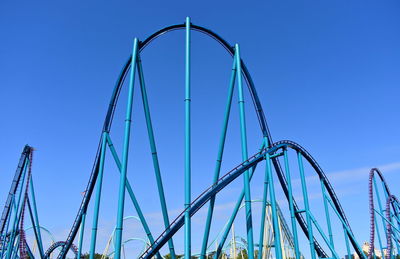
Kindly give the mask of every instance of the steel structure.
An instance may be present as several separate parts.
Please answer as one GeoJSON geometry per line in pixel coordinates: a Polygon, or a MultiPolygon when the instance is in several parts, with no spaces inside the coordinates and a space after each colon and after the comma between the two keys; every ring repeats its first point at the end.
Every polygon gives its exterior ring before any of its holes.
{"type": "Polygon", "coordinates": [[[38,247],[38,252],[40,259],[48,258],[54,249],[63,245],[63,241],[56,242],[52,234],[45,228],[39,224],[39,220],[33,181],[32,170],[33,153],[34,149],[27,145],[24,148],[19,161],[3,211],[0,223],[0,259],[12,259],[19,258],[23,259],[30,258],[34,258],[34,253],[31,248],[27,239],[26,232],[33,229],[33,240],[30,240],[32,245],[38,247]],[[44,249],[44,245],[41,234],[42,230],[49,235],[53,242],[46,252],[44,249]],[[28,214],[28,220],[26,218],[28,214]]]}
{"type": "MultiPolygon", "coordinates": [[[[355,237],[333,188],[323,171],[314,158],[301,146],[293,141],[285,140],[274,142],[269,130],[264,112],[253,81],[245,64],[241,58],[239,44],[232,45],[217,34],[206,28],[192,24],[188,17],[184,24],[173,25],[159,30],[142,41],[134,38],[132,54],[122,69],[112,93],[94,163],[81,204],[68,236],[65,241],[55,243],[44,252],[40,237],[40,231],[35,204],[32,216],[32,223],[35,227],[41,258],[48,258],[57,247],[61,248],[57,258],[64,259],[71,248],[79,259],[82,255],[83,239],[85,232],[85,224],[89,203],[93,203],[93,217],[89,248],[89,258],[94,259],[97,246],[97,236],[106,153],[108,149],[119,171],[118,204],[116,214],[116,226],[112,239],[113,253],[109,255],[116,259],[120,259],[124,243],[122,239],[125,201],[130,200],[135,208],[138,220],[146,236],[144,240],[145,248],[139,257],[145,259],[156,258],[161,259],[160,249],[167,246],[171,259],[177,259],[174,242],[175,235],[181,228],[184,234],[183,251],[184,259],[189,259],[193,256],[191,219],[203,206],[207,213],[203,234],[202,243],[194,245],[201,250],[197,257],[203,259],[212,257],[218,259],[226,247],[240,208],[244,206],[246,234],[244,238],[248,259],[263,259],[267,253],[272,258],[301,258],[305,255],[313,259],[320,258],[342,258],[344,253],[348,258],[354,252],[360,258],[367,258],[355,237]],[[184,209],[172,222],[168,212],[151,115],[141,58],[141,54],[154,40],[163,35],[176,30],[185,30],[185,36],[184,145],[184,169],[182,173],[184,180],[184,209]],[[228,92],[213,175],[210,187],[193,199],[191,195],[192,158],[191,129],[192,116],[191,105],[191,35],[194,31],[202,33],[218,42],[232,58],[232,70],[228,87],[228,92]],[[163,219],[164,230],[157,238],[151,230],[151,226],[144,213],[127,178],[134,90],[136,86],[140,90],[158,195],[163,219]],[[224,229],[218,237],[218,245],[211,255],[208,250],[215,205],[219,192],[228,186],[240,177],[243,181],[243,187],[224,229]],[[235,88],[237,91],[241,152],[241,159],[233,169],[222,175],[222,165],[235,88]],[[122,89],[128,77],[128,84],[122,155],[121,157],[113,144],[111,135],[113,119],[122,89]],[[262,136],[259,150],[248,150],[245,96],[245,85],[252,100],[262,136]],[[253,224],[256,219],[252,202],[251,181],[257,172],[264,179],[259,222],[261,227],[256,232],[253,224]],[[309,177],[317,179],[320,186],[319,204],[322,212],[315,209],[308,192],[309,177]],[[286,197],[288,209],[285,210],[289,224],[284,224],[284,234],[282,234],[283,215],[278,208],[277,193],[278,189],[286,197]],[[267,221],[273,231],[272,245],[267,247],[261,244],[266,244],[267,221]],[[286,254],[284,246],[288,241],[293,249],[292,255],[286,254]],[[72,243],[79,235],[79,243],[77,248],[72,243]],[[262,164],[266,170],[256,170],[262,164]],[[140,85],[135,86],[136,78],[140,85]],[[298,180],[296,185],[292,179],[298,180]],[[250,151],[255,155],[249,156],[250,151]],[[259,237],[254,240],[256,233],[259,237]]],[[[2,255],[7,253],[6,259],[10,259],[13,255],[10,251],[18,243],[21,257],[25,257],[29,250],[25,242],[16,242],[17,235],[23,241],[23,231],[18,232],[18,226],[23,226],[20,215],[23,219],[24,204],[30,204],[28,198],[16,202],[17,187],[22,185],[26,177],[33,197],[33,189],[30,172],[25,175],[25,171],[30,167],[31,148],[25,147],[1,221],[2,255]],[[15,204],[17,209],[9,231],[11,204],[15,204]]],[[[387,223],[388,242],[387,249],[391,251],[392,238],[398,246],[398,201],[386,188],[386,218],[383,214],[383,208],[370,210],[379,214],[387,223]]],[[[28,184],[25,189],[21,188],[19,196],[27,197],[28,184]]],[[[371,221],[374,225],[376,221],[373,212],[371,221]]],[[[371,182],[376,183],[372,175],[370,186],[372,194],[371,182]]],[[[373,248],[374,231],[371,231],[373,248]]]]}
{"type": "Polygon", "coordinates": [[[33,256],[32,252],[26,241],[25,228],[24,229],[26,209],[28,210],[30,222],[33,227],[36,241],[38,245],[40,255],[43,256],[43,248],[37,210],[32,177],[32,164],[33,148],[27,145],[24,148],[19,161],[3,211],[0,224],[0,258],[12,259],[19,257],[24,259],[29,257],[32,258],[33,256]]]}
{"type": "Polygon", "coordinates": [[[377,168],[371,168],[369,176],[369,183],[368,187],[369,195],[370,221],[370,240],[368,252],[368,258],[376,258],[378,253],[381,258],[385,257],[386,259],[393,258],[399,253],[400,249],[400,204],[398,199],[392,194],[388,185],[381,171],[377,168]],[[379,252],[375,251],[375,234],[378,236],[379,252]]]}

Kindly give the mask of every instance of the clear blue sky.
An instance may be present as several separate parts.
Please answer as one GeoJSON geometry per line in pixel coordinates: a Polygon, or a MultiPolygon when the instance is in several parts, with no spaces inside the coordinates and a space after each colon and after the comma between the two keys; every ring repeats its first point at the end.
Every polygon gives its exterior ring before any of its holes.
{"type": "MultiPolygon", "coordinates": [[[[144,1],[136,2],[82,1],[54,2],[29,1],[23,2],[1,1],[0,6],[0,115],[2,119],[0,130],[0,205],[4,203],[23,146],[28,143],[36,148],[33,169],[41,223],[46,226],[60,239],[64,239],[75,217],[92,165],[110,95],[119,72],[130,53],[134,36],[143,39],[158,29],[171,24],[183,23],[186,16],[190,16],[193,23],[212,29],[231,43],[240,43],[242,55],[255,82],[274,140],[289,139],[300,143],[310,151],[331,178],[359,241],[368,240],[367,176],[369,167],[382,166],[395,194],[400,170],[399,98],[400,94],[400,3],[396,1],[274,1],[247,3],[243,1],[164,2],[144,1]]],[[[175,32],[155,42],[143,55],[144,68],[169,205],[173,216],[183,208],[183,149],[184,33],[175,32]]],[[[211,183],[219,131],[232,60],[218,45],[198,33],[193,33],[193,155],[193,198],[211,183]]],[[[129,177],[146,213],[154,216],[159,210],[140,100],[135,97],[134,122],[129,177]]],[[[105,231],[99,237],[104,240],[115,221],[117,180],[115,166],[107,166],[102,212],[105,231]]],[[[237,121],[237,107],[235,107],[228,147],[226,170],[235,165],[241,158],[237,121]]],[[[248,101],[249,154],[254,153],[261,140],[254,114],[248,101]]],[[[122,136],[123,110],[120,105],[112,135],[119,149],[122,136]]],[[[131,205],[127,205],[127,215],[132,215],[131,205]]]]}

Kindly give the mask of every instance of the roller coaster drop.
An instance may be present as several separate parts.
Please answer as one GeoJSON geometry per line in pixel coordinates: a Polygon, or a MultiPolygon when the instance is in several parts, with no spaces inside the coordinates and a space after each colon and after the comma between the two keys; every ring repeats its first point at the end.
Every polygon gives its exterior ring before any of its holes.
{"type": "MultiPolygon", "coordinates": [[[[232,46],[218,35],[206,28],[191,24],[189,17],[184,24],[170,26],[158,31],[143,41],[134,38],[132,54],[123,68],[119,76],[111,98],[93,168],[78,212],[67,239],[53,244],[45,252],[43,249],[30,169],[33,148],[25,147],[10,192],[1,220],[0,258],[8,259],[34,257],[24,238],[24,209],[28,207],[41,258],[49,258],[56,248],[61,248],[57,258],[63,259],[71,248],[81,258],[85,221],[90,200],[94,202],[93,218],[89,257],[94,259],[96,249],[97,233],[106,150],[109,149],[120,173],[117,218],[113,244],[114,250],[113,255],[114,259],[121,259],[121,254],[125,198],[126,190],[136,210],[138,220],[147,236],[146,246],[139,258],[148,259],[155,257],[161,259],[160,249],[167,245],[172,259],[177,258],[173,240],[177,232],[184,227],[184,258],[189,259],[193,255],[191,248],[191,219],[203,206],[208,206],[207,215],[199,257],[203,259],[213,257],[218,259],[222,254],[240,207],[244,206],[245,212],[246,240],[246,250],[249,258],[265,258],[266,243],[265,236],[267,218],[270,218],[273,231],[273,252],[271,258],[286,258],[282,240],[281,222],[284,217],[279,213],[274,182],[277,178],[288,203],[289,232],[294,253],[293,258],[299,259],[305,255],[312,258],[340,258],[338,247],[345,247],[347,259],[354,252],[360,258],[367,258],[366,254],[355,238],[348,221],[333,188],[321,168],[310,154],[302,147],[296,143],[288,140],[273,142],[262,107],[249,72],[240,56],[239,44],[232,46]],[[185,208],[179,216],[171,222],[169,218],[155,140],[140,53],[154,40],[160,36],[174,30],[185,30],[186,51],[185,56],[185,157],[184,176],[185,208]],[[233,63],[226,105],[212,185],[196,198],[191,200],[191,31],[198,31],[212,38],[222,45],[233,58],[233,63]],[[163,220],[165,230],[155,239],[127,177],[134,85],[136,76],[138,76],[149,141],[163,220]],[[243,187],[230,217],[218,241],[218,247],[212,253],[208,250],[210,233],[217,194],[240,176],[243,176],[243,187]],[[221,177],[221,168],[232,102],[236,84],[238,91],[239,114],[242,160],[240,164],[221,177]],[[122,157],[120,158],[111,140],[111,127],[118,100],[125,80],[129,74],[129,81],[122,157]],[[243,83],[247,85],[258,119],[262,136],[260,149],[252,156],[248,155],[243,83]],[[261,162],[265,163],[262,203],[258,244],[254,241],[252,202],[250,184],[257,167],[261,162]],[[313,171],[319,180],[321,191],[321,207],[324,213],[316,212],[310,205],[305,170],[313,171]],[[292,182],[295,171],[300,180],[299,189],[302,197],[296,198],[295,191],[296,187],[292,182]],[[72,244],[79,232],[79,243],[77,248],[72,244]],[[341,237],[337,234],[338,225],[342,232],[341,237]],[[301,243],[301,239],[307,240],[307,247],[301,243]],[[24,181],[27,187],[22,188],[24,181]]],[[[378,234],[381,256],[385,254],[387,258],[393,257],[393,240],[398,252],[400,236],[399,203],[384,183],[386,201],[384,210],[378,195],[379,210],[374,209],[373,184],[377,187],[373,172],[371,170],[370,187],[371,229],[371,242],[369,248],[369,258],[377,257],[374,247],[375,229],[378,234]],[[384,241],[379,234],[381,229],[376,227],[377,218],[381,218],[385,229],[387,246],[382,245],[384,241]]],[[[375,170],[383,181],[383,176],[379,171],[375,170]]]]}

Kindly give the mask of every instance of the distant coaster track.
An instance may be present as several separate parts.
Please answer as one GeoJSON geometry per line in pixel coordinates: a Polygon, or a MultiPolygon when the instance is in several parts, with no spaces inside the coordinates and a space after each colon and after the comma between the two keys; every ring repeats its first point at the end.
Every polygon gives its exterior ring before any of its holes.
{"type": "Polygon", "coordinates": [[[390,258],[393,250],[392,239],[394,240],[398,251],[400,247],[399,231],[400,221],[399,213],[400,211],[400,203],[396,196],[392,194],[388,185],[381,171],[377,168],[371,168],[369,175],[368,191],[369,195],[370,225],[370,241],[368,253],[368,258],[373,258],[375,253],[375,233],[377,231],[381,254],[387,259],[390,258]],[[377,218],[381,218],[382,222],[384,226],[383,230],[385,231],[387,245],[386,246],[386,254],[382,243],[383,241],[377,225],[377,218]],[[375,174],[379,177],[384,193],[384,206],[381,204],[378,186],[375,179],[375,174]],[[378,208],[375,208],[374,201],[374,193],[377,198],[378,208]],[[393,226],[395,222],[398,226],[393,226]],[[393,228],[397,228],[394,232],[393,228]]]}

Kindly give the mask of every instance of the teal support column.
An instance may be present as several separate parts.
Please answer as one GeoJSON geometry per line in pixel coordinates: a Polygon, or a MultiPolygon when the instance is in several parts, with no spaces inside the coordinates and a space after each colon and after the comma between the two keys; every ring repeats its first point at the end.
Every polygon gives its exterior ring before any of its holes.
{"type": "Polygon", "coordinates": [[[321,189],[323,198],[325,213],[327,225],[328,226],[329,240],[332,247],[334,250],[334,242],[332,230],[330,217],[328,203],[327,205],[326,194],[327,196],[326,191],[323,180],[321,177],[320,181],[321,185],[321,189]]]}
{"type": "Polygon", "coordinates": [[[30,184],[30,190],[32,203],[33,207],[34,217],[35,219],[34,226],[37,232],[38,238],[37,242],[38,244],[39,252],[42,259],[44,258],[44,253],[42,239],[39,220],[37,209],[35,194],[33,181],[33,177],[31,175],[30,184]]]}
{"type": "Polygon", "coordinates": [[[80,228],[79,240],[78,249],[77,259],[81,259],[82,249],[84,233],[85,223],[86,216],[86,212],[82,214],[82,218],[80,228]]]}
{"type": "MultiPolygon", "coordinates": [[[[380,196],[378,187],[374,176],[373,178],[373,184],[375,189],[375,193],[379,208],[379,212],[382,214],[384,214],[384,210],[382,206],[380,196]]],[[[381,217],[381,219],[383,230],[387,229],[386,228],[386,224],[384,218],[385,217],[381,217]]],[[[382,250],[384,249],[382,248],[381,248],[382,250]]]]}
{"type": "MultiPolygon", "coordinates": [[[[137,213],[140,221],[147,236],[150,243],[152,244],[154,243],[154,239],[152,235],[146,220],[135,196],[132,188],[130,184],[128,179],[126,179],[126,189],[129,195],[137,213]]],[[[120,173],[121,173],[121,170],[122,166],[120,160],[116,151],[113,144],[109,134],[107,134],[107,142],[109,146],[112,155],[120,173]]],[[[160,254],[158,252],[157,254],[157,258],[160,259],[162,258],[160,254]]],[[[115,233],[114,232],[114,237],[115,237],[115,233]]],[[[114,239],[115,242],[115,238],[114,239]]]]}
{"type": "Polygon", "coordinates": [[[124,205],[125,199],[125,192],[127,175],[128,157],[129,151],[130,133],[133,101],[134,86],[136,67],[137,61],[138,47],[139,43],[137,38],[135,38],[134,41],[132,58],[130,79],[129,88],[128,99],[125,123],[125,129],[122,160],[122,165],[120,179],[119,191],[118,206],[117,217],[116,232],[115,255],[114,259],[120,259],[121,257],[122,236],[123,224],[124,205]]]}
{"type": "MultiPolygon", "coordinates": [[[[5,250],[6,238],[5,238],[8,232],[10,220],[8,220],[5,228],[5,233],[4,231],[5,235],[3,237],[4,239],[2,241],[2,246],[1,246],[2,248],[0,256],[0,258],[3,258],[5,250]]],[[[15,196],[13,193],[12,197],[12,201],[11,203],[13,206],[14,210],[11,210],[10,215],[11,217],[11,212],[14,212],[15,210],[16,205],[15,204],[15,196]]]]}
{"type": "MultiPolygon", "coordinates": [[[[234,59],[229,86],[227,102],[225,112],[219,144],[219,148],[215,168],[214,173],[213,184],[215,184],[218,180],[220,173],[221,166],[225,143],[231,107],[236,75],[236,61],[234,56],[234,59]]],[[[205,227],[203,238],[202,247],[200,255],[200,259],[205,259],[211,225],[212,217],[214,208],[215,200],[215,195],[210,200],[205,227]]]]}
{"type": "Polygon", "coordinates": [[[185,221],[184,232],[184,259],[191,259],[191,222],[190,215],[189,211],[191,202],[191,108],[190,101],[191,103],[190,78],[190,39],[191,41],[190,32],[191,26],[189,16],[186,19],[186,41],[185,64],[185,148],[184,183],[185,201],[184,205],[186,210],[184,216],[185,221]]]}
{"type": "Polygon", "coordinates": [[[308,228],[308,235],[310,250],[310,252],[312,259],[316,259],[316,253],[314,245],[314,238],[312,224],[310,214],[310,213],[307,190],[305,179],[304,170],[302,159],[302,155],[298,152],[297,151],[298,163],[300,174],[304,203],[306,214],[306,220],[308,228]]]}
{"type": "MultiPolygon", "coordinates": [[[[142,66],[140,55],[138,53],[138,72],[141,89],[142,100],[145,116],[148,134],[153,164],[158,190],[159,196],[162,212],[164,224],[165,229],[169,229],[169,224],[170,226],[169,220],[163,185],[157,151],[156,145],[149,107],[147,94],[142,66]]],[[[176,259],[175,254],[173,242],[172,237],[168,242],[171,259],[176,259]]]]}
{"type": "Polygon", "coordinates": [[[346,248],[347,253],[348,257],[346,258],[351,258],[350,246],[348,237],[346,229],[344,227],[344,233],[346,248]]]}
{"type": "Polygon", "coordinates": [[[270,158],[270,154],[266,154],[266,173],[268,177],[269,186],[270,194],[271,210],[273,225],[274,235],[275,255],[277,259],[282,259],[282,250],[281,243],[280,230],[277,211],[277,207],[275,194],[274,185],[271,166],[270,158]]]}
{"type": "MultiPolygon", "coordinates": [[[[243,186],[243,188],[236,203],[235,207],[229,219],[223,234],[219,243],[218,246],[217,250],[213,258],[218,259],[229,234],[230,230],[239,210],[241,206],[242,201],[245,195],[245,191],[243,186]]],[[[254,167],[249,170],[250,174],[249,179],[251,180],[252,177],[256,169],[256,164],[254,167]]],[[[268,144],[267,143],[263,141],[261,147],[260,146],[260,151],[265,148],[264,144],[268,144]]]]}
{"type": "MultiPolygon", "coordinates": [[[[247,160],[248,156],[247,145],[247,141],[246,124],[245,113],[244,98],[242,82],[242,77],[241,62],[239,46],[237,43],[235,46],[236,59],[237,77],[239,97],[240,127],[241,135],[242,157],[243,161],[247,160]]],[[[244,172],[244,186],[245,194],[246,216],[247,238],[248,255],[249,259],[254,259],[254,252],[253,229],[252,223],[251,200],[250,187],[249,174],[248,170],[244,172]]]]}
{"type": "MultiPolygon", "coordinates": [[[[264,237],[265,223],[267,199],[268,195],[269,181],[268,177],[267,170],[265,170],[264,181],[263,196],[262,203],[261,216],[260,231],[259,242],[258,259],[262,259],[262,255],[264,247],[264,237]]],[[[264,142],[265,144],[266,137],[264,137],[264,142]]]]}
{"type": "Polygon", "coordinates": [[[27,158],[24,164],[24,168],[22,176],[22,180],[20,184],[21,185],[21,189],[19,193],[18,198],[17,204],[15,209],[15,213],[13,218],[12,231],[10,236],[9,243],[7,250],[6,258],[9,259],[11,258],[15,236],[19,219],[18,215],[20,215],[19,211],[23,208],[20,209],[21,198],[23,191],[25,180],[28,180],[26,176],[26,172],[30,162],[28,158],[27,158]]]}
{"type": "Polygon", "coordinates": [[[107,141],[107,137],[108,133],[104,131],[102,135],[102,143],[101,147],[100,156],[99,170],[96,182],[96,190],[93,219],[92,228],[91,241],[89,253],[89,258],[91,259],[95,259],[96,240],[97,238],[98,221],[99,215],[100,204],[102,185],[104,170],[105,157],[106,153],[107,141]]]}
{"type": "Polygon", "coordinates": [[[291,175],[289,167],[289,164],[287,150],[285,147],[284,152],[284,158],[285,170],[286,178],[288,186],[289,206],[291,219],[292,232],[294,241],[295,251],[295,257],[296,259],[300,259],[300,254],[298,240],[297,227],[296,222],[294,205],[293,198],[293,194],[291,180],[291,175]]]}

